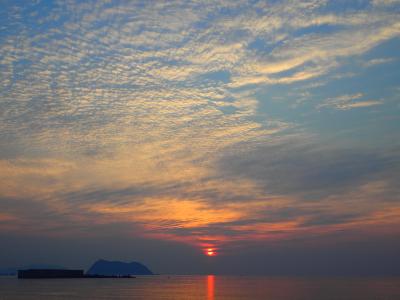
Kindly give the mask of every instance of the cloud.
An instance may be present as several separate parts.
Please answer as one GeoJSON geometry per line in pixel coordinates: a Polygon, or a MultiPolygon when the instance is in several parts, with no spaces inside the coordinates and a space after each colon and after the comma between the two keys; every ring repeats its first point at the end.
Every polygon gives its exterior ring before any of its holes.
{"type": "Polygon", "coordinates": [[[266,193],[278,195],[300,195],[305,199],[316,199],[344,193],[372,180],[377,180],[383,176],[391,182],[392,172],[396,173],[398,158],[396,154],[390,154],[371,152],[361,150],[347,150],[315,144],[312,139],[305,140],[299,137],[267,146],[260,146],[245,153],[245,154],[226,156],[219,161],[220,172],[226,176],[239,176],[239,178],[250,178],[260,184],[266,193]]]}
{"type": "MultiPolygon", "coordinates": [[[[0,112],[0,194],[2,207],[7,210],[0,218],[15,223],[15,230],[54,234],[57,229],[64,234],[79,234],[79,227],[85,228],[85,235],[92,228],[121,225],[134,235],[144,234],[194,243],[287,237],[302,233],[333,230],[380,213],[380,207],[372,205],[368,195],[387,196],[385,190],[396,190],[386,173],[396,158],[369,151],[324,149],[309,142],[309,135],[298,133],[305,130],[297,121],[276,117],[261,110],[265,100],[259,94],[268,93],[271,87],[305,82],[313,84],[322,78],[327,81],[334,77],[334,70],[400,34],[397,12],[380,9],[351,10],[344,12],[326,12],[327,1],[278,1],[256,3],[216,1],[211,3],[174,1],[149,3],[59,1],[48,7],[34,2],[27,7],[9,6],[0,25],[4,35],[0,44],[1,85],[0,112]],[[340,207],[343,200],[350,196],[357,200],[340,207]],[[302,202],[317,198],[321,203],[302,202]],[[351,189],[365,193],[358,197],[351,189]],[[356,212],[356,208],[365,206],[365,211],[356,212]]],[[[350,109],[385,104],[382,100],[364,98],[362,93],[327,98],[318,108],[350,109]]],[[[366,64],[383,63],[381,59],[366,64]]]]}
{"type": "Polygon", "coordinates": [[[349,94],[327,99],[326,101],[321,104],[317,105],[319,109],[324,107],[333,108],[339,110],[349,110],[355,108],[369,107],[371,106],[382,105],[384,102],[381,100],[360,100],[360,98],[364,97],[364,94],[360,93],[356,93],[358,94],[349,94]]]}
{"type": "Polygon", "coordinates": [[[381,225],[385,222],[395,222],[397,217],[396,205],[387,206],[383,203],[397,203],[398,159],[396,152],[380,153],[334,149],[315,145],[302,137],[285,140],[275,139],[274,145],[243,148],[239,152],[226,149],[225,154],[216,158],[217,169],[206,165],[202,167],[189,161],[176,165],[176,159],[171,161],[172,165],[155,165],[153,171],[150,165],[119,155],[101,159],[97,156],[86,158],[84,170],[75,164],[54,160],[20,160],[3,162],[3,168],[8,176],[2,176],[2,195],[1,203],[5,214],[14,216],[13,220],[5,221],[13,223],[13,231],[24,230],[33,234],[53,235],[55,231],[66,236],[88,234],[91,230],[105,226],[123,226],[127,235],[173,240],[203,247],[209,245],[221,247],[243,241],[280,240],[312,234],[322,235],[348,228],[359,230],[370,224],[381,225]],[[25,209],[29,204],[30,210],[25,209]]]}
{"type": "Polygon", "coordinates": [[[366,67],[370,67],[382,64],[384,64],[395,61],[395,59],[391,58],[375,58],[377,59],[372,59],[362,64],[366,67]]]}
{"type": "Polygon", "coordinates": [[[394,5],[400,3],[400,1],[398,0],[372,0],[372,5],[377,6],[389,6],[394,5]]]}

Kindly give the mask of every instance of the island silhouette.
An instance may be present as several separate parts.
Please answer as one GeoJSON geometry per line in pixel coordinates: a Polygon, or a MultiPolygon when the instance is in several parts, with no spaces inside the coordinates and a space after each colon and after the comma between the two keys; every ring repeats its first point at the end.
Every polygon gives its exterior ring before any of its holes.
{"type": "Polygon", "coordinates": [[[133,275],[152,275],[154,274],[151,270],[141,263],[137,262],[132,262],[128,263],[119,261],[109,261],[101,259],[95,262],[89,269],[86,274],[91,275],[105,275],[110,276],[133,275]]]}

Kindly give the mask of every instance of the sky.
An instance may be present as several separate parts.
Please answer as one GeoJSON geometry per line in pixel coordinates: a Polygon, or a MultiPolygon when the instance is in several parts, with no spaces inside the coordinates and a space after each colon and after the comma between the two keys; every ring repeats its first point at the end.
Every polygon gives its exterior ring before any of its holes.
{"type": "Polygon", "coordinates": [[[185,274],[346,275],[400,275],[400,0],[212,1],[15,1],[1,0],[0,17],[0,268],[41,263],[86,268],[98,258],[143,262],[156,272],[185,274]]]}

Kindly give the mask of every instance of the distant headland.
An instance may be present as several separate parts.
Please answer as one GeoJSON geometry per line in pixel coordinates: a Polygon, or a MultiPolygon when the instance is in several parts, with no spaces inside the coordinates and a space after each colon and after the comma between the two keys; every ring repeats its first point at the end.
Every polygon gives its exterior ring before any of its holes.
{"type": "Polygon", "coordinates": [[[117,261],[109,261],[101,259],[93,264],[86,274],[91,275],[97,275],[95,274],[102,275],[110,276],[131,275],[154,275],[154,273],[144,265],[138,262],[132,262],[128,263],[117,261]]]}

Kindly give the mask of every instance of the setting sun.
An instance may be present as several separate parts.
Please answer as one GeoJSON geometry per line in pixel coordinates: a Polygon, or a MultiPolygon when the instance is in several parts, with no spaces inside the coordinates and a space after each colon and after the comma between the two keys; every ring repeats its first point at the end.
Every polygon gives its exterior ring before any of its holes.
{"type": "Polygon", "coordinates": [[[216,254],[215,250],[211,248],[208,248],[206,251],[206,255],[209,256],[215,256],[216,254]]]}

